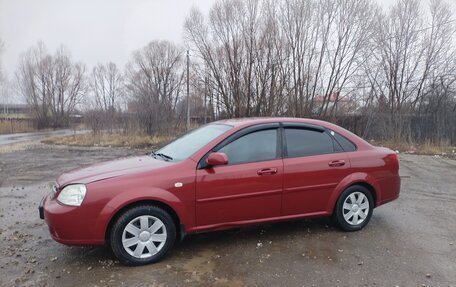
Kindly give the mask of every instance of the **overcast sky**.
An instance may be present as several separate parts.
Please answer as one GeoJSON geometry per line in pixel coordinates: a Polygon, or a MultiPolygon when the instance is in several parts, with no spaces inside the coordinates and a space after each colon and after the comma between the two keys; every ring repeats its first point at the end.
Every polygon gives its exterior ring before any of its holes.
{"type": "MultiPolygon", "coordinates": [[[[98,62],[105,63],[112,60],[122,68],[128,60],[132,51],[139,49],[154,39],[166,39],[182,44],[183,23],[192,6],[198,7],[206,15],[215,0],[88,0],[0,0],[0,38],[5,45],[2,57],[3,70],[10,77],[14,74],[20,54],[40,40],[44,42],[50,52],[54,52],[62,43],[70,49],[74,61],[81,61],[88,65],[89,69],[98,62]]],[[[377,0],[384,6],[388,6],[396,0],[377,0]]]]}
{"type": "Polygon", "coordinates": [[[0,0],[0,38],[5,45],[2,57],[3,70],[10,76],[15,72],[19,55],[40,40],[44,42],[50,52],[54,52],[60,44],[64,44],[70,50],[74,60],[84,62],[90,67],[99,62],[113,61],[122,67],[129,59],[131,52],[144,46],[153,39],[166,39],[181,43],[182,39],[183,23],[192,6],[197,6],[206,14],[215,0],[87,0],[0,0]]]}

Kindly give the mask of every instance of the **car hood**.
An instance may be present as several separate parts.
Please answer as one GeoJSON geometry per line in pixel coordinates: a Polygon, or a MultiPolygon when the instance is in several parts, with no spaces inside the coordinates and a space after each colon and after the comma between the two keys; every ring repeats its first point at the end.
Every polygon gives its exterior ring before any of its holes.
{"type": "Polygon", "coordinates": [[[64,186],[73,183],[80,183],[87,184],[93,182],[140,172],[144,172],[159,169],[170,165],[173,162],[168,162],[156,159],[150,156],[144,155],[146,156],[138,156],[118,159],[75,169],[65,173],[60,176],[57,181],[59,186],[64,186]]]}

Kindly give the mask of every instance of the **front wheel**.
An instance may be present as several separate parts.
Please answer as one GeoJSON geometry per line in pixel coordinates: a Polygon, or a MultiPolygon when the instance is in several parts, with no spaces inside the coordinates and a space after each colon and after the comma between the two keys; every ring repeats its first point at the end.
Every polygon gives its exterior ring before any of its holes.
{"type": "Polygon", "coordinates": [[[359,185],[353,185],[345,190],[340,196],[335,206],[334,215],[335,220],[341,229],[345,231],[358,231],[365,227],[368,223],[372,215],[374,205],[373,202],[373,198],[371,192],[363,186],[359,185]]]}
{"type": "Polygon", "coordinates": [[[129,265],[142,265],[157,262],[163,257],[174,243],[176,236],[176,230],[175,225],[170,215],[165,211],[157,206],[149,205],[140,205],[132,208],[123,213],[116,221],[112,227],[110,235],[110,244],[114,254],[123,263],[129,265]]]}

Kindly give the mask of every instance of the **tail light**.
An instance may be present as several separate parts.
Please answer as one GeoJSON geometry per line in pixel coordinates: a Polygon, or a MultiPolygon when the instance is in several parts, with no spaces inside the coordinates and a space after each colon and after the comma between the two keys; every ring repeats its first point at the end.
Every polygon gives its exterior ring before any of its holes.
{"type": "Polygon", "coordinates": [[[397,155],[394,151],[386,156],[386,161],[387,165],[389,165],[393,167],[398,170],[399,168],[399,160],[397,155]]]}

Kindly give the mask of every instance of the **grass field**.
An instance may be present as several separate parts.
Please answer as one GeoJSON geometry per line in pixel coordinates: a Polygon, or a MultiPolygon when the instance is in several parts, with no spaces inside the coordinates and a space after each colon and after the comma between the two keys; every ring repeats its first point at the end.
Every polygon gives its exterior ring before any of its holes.
{"type": "Polygon", "coordinates": [[[35,131],[35,129],[32,122],[28,120],[20,120],[14,119],[12,120],[0,118],[0,134],[18,133],[35,131]]]}
{"type": "Polygon", "coordinates": [[[163,136],[140,134],[111,133],[105,132],[97,134],[90,133],[75,135],[51,138],[42,142],[49,144],[90,147],[91,146],[119,147],[142,148],[156,149],[173,140],[176,136],[163,136]]]}
{"type": "MultiPolygon", "coordinates": [[[[49,144],[91,147],[89,146],[109,147],[119,147],[142,148],[156,149],[166,144],[176,138],[176,135],[149,135],[138,133],[114,133],[102,132],[104,133],[96,134],[90,133],[75,135],[51,138],[42,142],[49,144]]],[[[426,142],[422,144],[411,144],[406,142],[388,141],[372,141],[371,144],[378,146],[384,146],[401,153],[432,155],[441,155],[452,158],[456,158],[456,147],[448,145],[436,145],[429,142],[426,142]]]]}
{"type": "Polygon", "coordinates": [[[402,153],[414,154],[427,155],[440,155],[452,158],[456,158],[456,146],[452,146],[449,144],[434,144],[428,141],[420,144],[411,144],[404,141],[399,142],[397,141],[380,141],[382,142],[371,141],[371,144],[378,146],[382,146],[387,147],[395,151],[402,153]]]}

